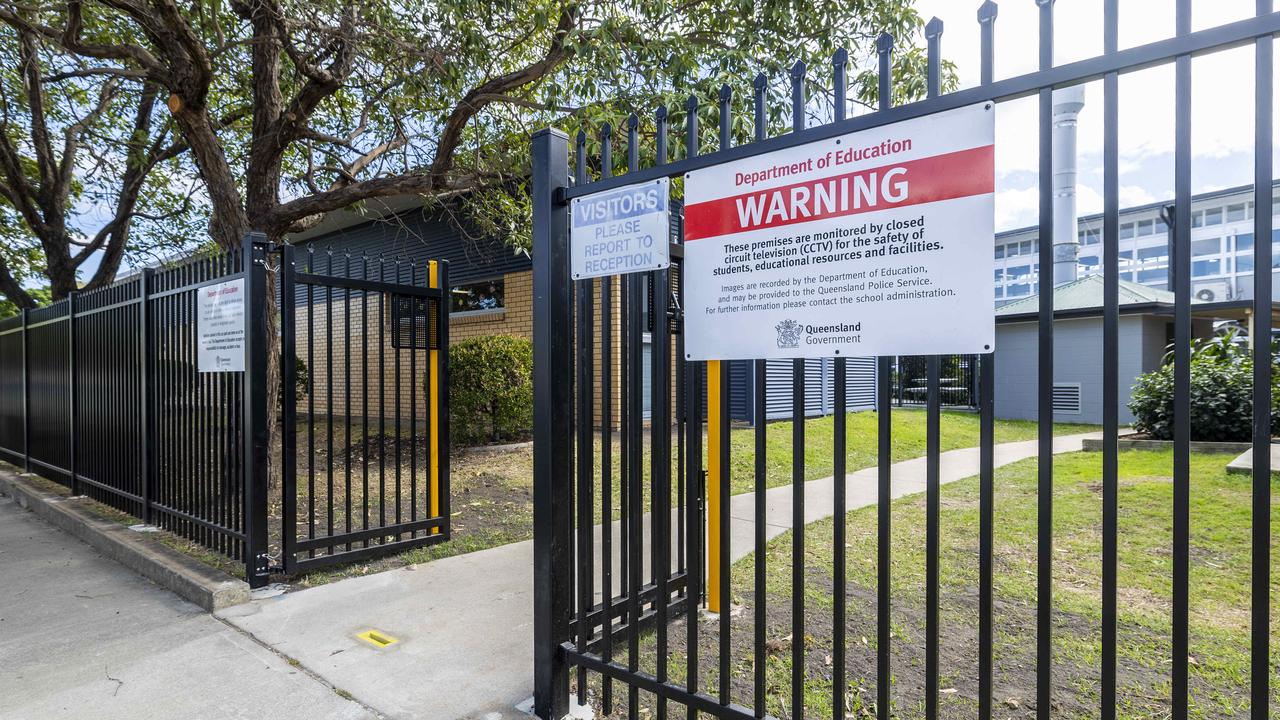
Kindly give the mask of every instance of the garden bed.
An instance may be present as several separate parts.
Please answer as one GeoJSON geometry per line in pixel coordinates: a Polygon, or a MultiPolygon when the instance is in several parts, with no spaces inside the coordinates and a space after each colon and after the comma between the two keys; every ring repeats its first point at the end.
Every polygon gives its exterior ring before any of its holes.
{"type": "MultiPolygon", "coordinates": [[[[1155,439],[1144,433],[1136,433],[1120,436],[1117,442],[1119,450],[1151,450],[1155,451],[1170,450],[1174,449],[1174,441],[1155,439]]],[[[1199,441],[1193,440],[1190,444],[1190,451],[1196,453],[1228,453],[1237,454],[1252,449],[1252,443],[1246,442],[1229,442],[1199,441]]],[[[1104,439],[1085,439],[1082,447],[1086,451],[1102,451],[1104,446],[1104,439]]]]}

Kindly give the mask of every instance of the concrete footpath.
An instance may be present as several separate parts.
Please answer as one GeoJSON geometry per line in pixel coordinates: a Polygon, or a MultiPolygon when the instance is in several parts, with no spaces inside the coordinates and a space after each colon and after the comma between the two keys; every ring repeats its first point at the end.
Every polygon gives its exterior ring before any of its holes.
{"type": "Polygon", "coordinates": [[[93,718],[97,720],[267,718],[290,720],[352,720],[378,717],[375,712],[336,693],[334,689],[241,632],[143,578],[0,496],[0,720],[44,720],[58,718],[93,718]]]}
{"type": "MultiPolygon", "coordinates": [[[[255,601],[219,612],[219,616],[389,717],[406,718],[503,720],[520,717],[513,706],[532,695],[532,623],[533,545],[528,541],[255,601]],[[399,641],[380,650],[355,636],[372,628],[399,641]]],[[[731,553],[735,561],[752,551],[754,497],[750,493],[731,499],[731,553]]],[[[768,490],[766,513],[769,538],[790,529],[792,488],[786,486],[768,490]]],[[[979,451],[969,448],[941,454],[940,479],[945,484],[979,473],[979,451]]],[[[833,513],[833,481],[829,478],[805,484],[805,520],[810,523],[833,513]]],[[[893,465],[893,494],[895,498],[925,490],[925,460],[915,459],[893,465]]],[[[875,468],[850,473],[847,480],[849,510],[877,502],[875,468]]],[[[1035,440],[995,446],[995,464],[1001,466],[1037,455],[1035,440]]],[[[1054,453],[1080,451],[1084,439],[1101,436],[1094,433],[1055,438],[1054,453]]],[[[594,532],[598,548],[601,531],[594,532]]]]}

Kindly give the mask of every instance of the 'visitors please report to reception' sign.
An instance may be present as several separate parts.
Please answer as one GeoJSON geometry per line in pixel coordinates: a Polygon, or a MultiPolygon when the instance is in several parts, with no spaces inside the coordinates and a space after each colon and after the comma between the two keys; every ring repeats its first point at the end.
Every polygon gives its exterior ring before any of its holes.
{"type": "Polygon", "coordinates": [[[686,179],[684,284],[687,358],[695,360],[971,353],[991,352],[994,342],[994,111],[988,102],[709,167],[689,173],[686,179]]]}
{"type": "Polygon", "coordinates": [[[574,280],[664,269],[669,267],[670,222],[669,215],[669,178],[660,179],[575,198],[571,204],[571,226],[570,243],[571,273],[574,280]]]}

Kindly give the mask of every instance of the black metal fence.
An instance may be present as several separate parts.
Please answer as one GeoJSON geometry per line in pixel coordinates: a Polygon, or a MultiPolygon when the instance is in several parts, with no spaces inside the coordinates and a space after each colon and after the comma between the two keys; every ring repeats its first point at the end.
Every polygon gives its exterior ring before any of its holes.
{"type": "MultiPolygon", "coordinates": [[[[833,718],[845,718],[850,699],[846,666],[851,600],[839,591],[821,621],[808,625],[805,592],[793,592],[788,609],[792,633],[781,649],[765,636],[768,549],[765,540],[766,424],[755,428],[753,573],[735,589],[753,597],[751,614],[731,610],[730,540],[734,521],[727,510],[731,443],[720,414],[733,398],[718,362],[685,362],[678,322],[680,290],[670,271],[574,283],[569,272],[567,203],[577,197],[905,120],[981,102],[1038,98],[1040,268],[1053,267],[1052,90],[1100,79],[1104,97],[1103,354],[1105,413],[1101,479],[1101,623],[1098,685],[1085,693],[1105,720],[1124,712],[1117,700],[1119,304],[1118,283],[1118,76],[1163,64],[1175,65],[1176,204],[1191,207],[1191,58],[1242,46],[1256,53],[1254,237],[1272,236],[1272,41],[1280,26],[1270,0],[1257,0],[1257,17],[1192,32],[1190,0],[1176,0],[1176,36],[1123,50],[1118,46],[1118,0],[1104,0],[1103,55],[1063,65],[1054,65],[1054,3],[1039,0],[1039,70],[996,82],[993,76],[995,2],[981,5],[981,86],[939,95],[942,23],[928,25],[928,100],[893,107],[889,72],[893,38],[878,40],[880,110],[846,119],[847,54],[834,57],[834,123],[806,129],[806,67],[798,63],[791,74],[793,133],[767,138],[764,81],[755,83],[756,142],[733,148],[730,133],[733,98],[727,85],[719,97],[720,151],[702,156],[696,97],[687,103],[684,158],[669,163],[667,109],[659,108],[645,134],[655,138],[657,165],[641,169],[636,116],[627,124],[627,174],[611,178],[611,128],[602,128],[596,181],[587,173],[585,135],[578,135],[576,182],[569,175],[570,138],[550,129],[533,136],[535,404],[535,712],[546,720],[567,715],[573,679],[583,701],[588,687],[598,687],[606,714],[623,704],[629,718],[655,708],[657,717],[762,718],[780,693],[787,718],[802,719],[813,682],[826,689],[833,718]],[[655,313],[678,321],[657,324],[653,331],[651,443],[645,444],[639,395],[641,326],[636,312],[647,279],[655,288],[655,313]],[[602,403],[607,410],[615,394],[624,392],[620,463],[608,435],[598,444],[589,430],[602,403]],[[833,650],[820,679],[806,672],[806,639],[818,632],[833,650]],[[613,348],[612,310],[592,318],[593,296],[613,297],[620,284],[620,355],[613,348]],[[776,655],[790,655],[790,689],[768,686],[766,674],[776,655]],[[750,636],[746,656],[733,656],[730,639],[750,636]],[[692,611],[701,602],[719,614],[700,619],[692,611]],[[593,534],[603,541],[597,558],[593,534]]],[[[944,360],[927,357],[923,374],[927,412],[927,471],[925,496],[923,634],[907,641],[891,623],[895,561],[891,554],[893,358],[879,357],[875,595],[851,610],[874,618],[872,638],[874,697],[863,700],[883,720],[897,714],[891,696],[901,643],[908,642],[923,671],[920,706],[908,714],[938,718],[944,669],[940,659],[940,423],[944,360]]],[[[1173,233],[1175,272],[1176,393],[1172,525],[1167,552],[1172,559],[1172,637],[1166,701],[1174,720],[1189,717],[1190,463],[1190,212],[1178,212],[1173,233]]],[[[1055,676],[1053,393],[1053,293],[1042,292],[1039,322],[1034,618],[1026,629],[1007,631],[1034,636],[1034,714],[1044,720],[1056,715],[1054,689],[1070,681],[1055,676]]],[[[1271,371],[1266,343],[1254,347],[1253,454],[1248,717],[1270,718],[1271,371]]],[[[977,364],[981,432],[978,495],[975,715],[995,717],[995,528],[993,355],[984,355],[977,364]]],[[[845,392],[836,390],[831,565],[815,568],[805,552],[805,424],[792,424],[791,587],[805,587],[808,572],[821,572],[841,589],[847,579],[845,392]]],[[[1270,335],[1272,273],[1255,274],[1254,314],[1258,337],[1270,335]]],[[[804,361],[795,361],[793,417],[803,417],[804,361]]],[[[1254,268],[1271,268],[1271,243],[1255,243],[1254,268]]],[[[671,247],[678,266],[681,246],[671,247]]]]}
{"type": "Polygon", "coordinates": [[[237,251],[193,259],[162,270],[144,269],[135,277],[0,321],[0,457],[93,499],[244,563],[246,577],[253,587],[264,585],[273,572],[294,572],[448,539],[447,309],[439,283],[447,283],[447,264],[345,258],[345,267],[328,256],[319,264],[311,252],[300,271],[291,246],[274,247],[252,234],[237,251]],[[216,372],[200,365],[199,294],[215,284],[244,282],[244,371],[216,372]],[[268,358],[279,351],[279,412],[268,413],[268,358]],[[281,340],[277,349],[269,341],[267,312],[277,307],[281,340]],[[325,440],[321,452],[297,453],[299,431],[314,452],[318,434],[325,440]],[[267,265],[279,267],[279,292],[270,293],[267,265]],[[278,473],[270,472],[273,442],[280,448],[278,473]],[[364,369],[363,380],[352,378],[352,367],[364,369]],[[407,312],[392,311],[409,298],[407,312]]]}

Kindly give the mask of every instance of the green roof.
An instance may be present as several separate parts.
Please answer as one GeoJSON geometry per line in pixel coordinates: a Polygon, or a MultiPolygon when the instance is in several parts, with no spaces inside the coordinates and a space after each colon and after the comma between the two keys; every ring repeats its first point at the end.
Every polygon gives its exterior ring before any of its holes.
{"type": "MultiPolygon", "coordinates": [[[[1090,275],[1054,288],[1053,302],[1055,311],[1101,308],[1104,303],[1104,278],[1100,275],[1090,275]]],[[[1175,297],[1174,293],[1121,279],[1119,283],[1119,305],[1158,304],[1173,305],[1175,297]]],[[[1031,295],[997,308],[996,316],[1018,315],[1039,312],[1039,295],[1031,295]]],[[[1202,302],[1193,298],[1192,303],[1202,302]]]]}

